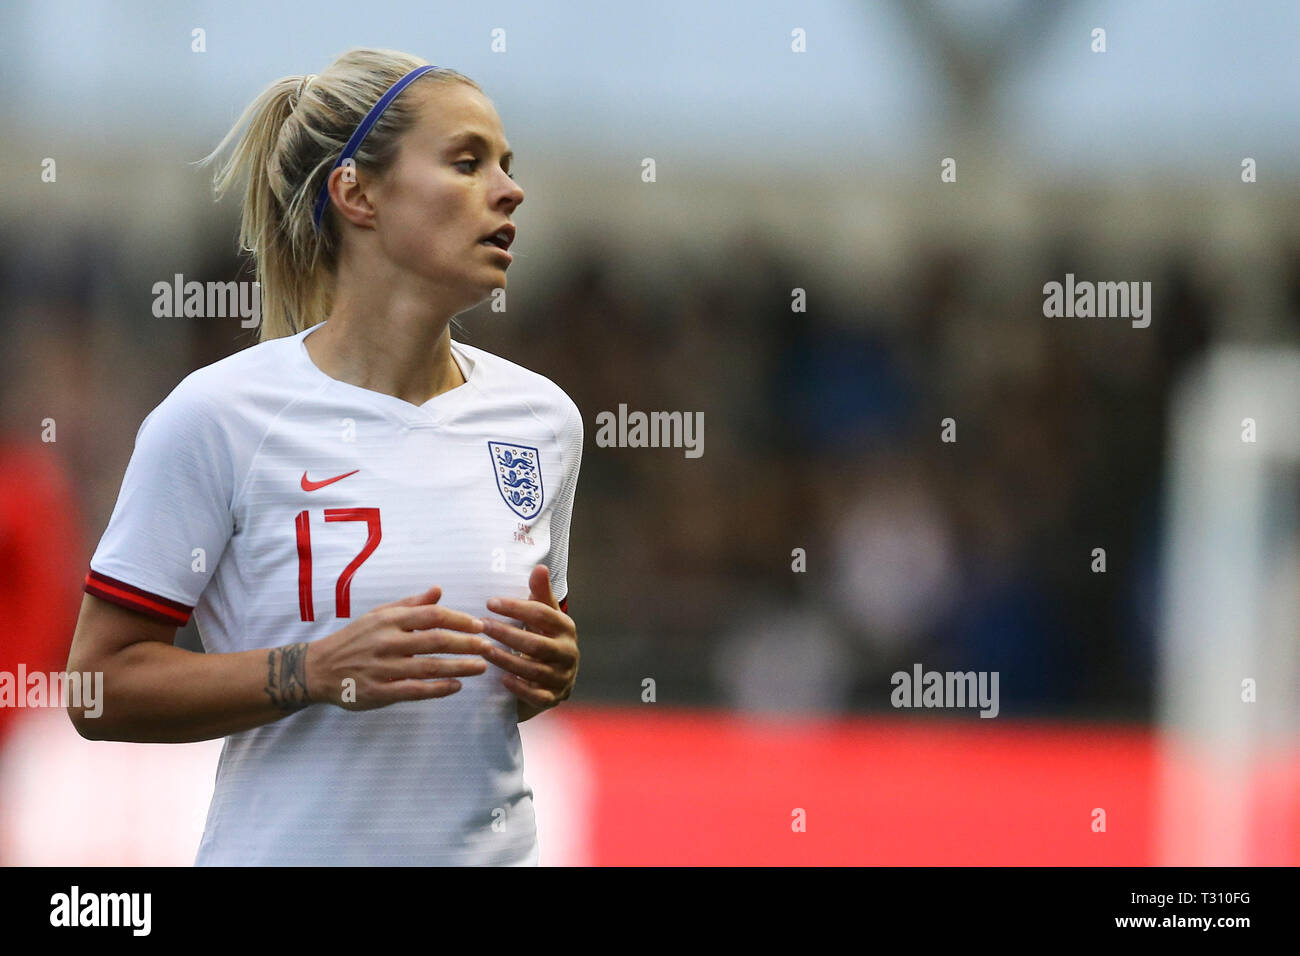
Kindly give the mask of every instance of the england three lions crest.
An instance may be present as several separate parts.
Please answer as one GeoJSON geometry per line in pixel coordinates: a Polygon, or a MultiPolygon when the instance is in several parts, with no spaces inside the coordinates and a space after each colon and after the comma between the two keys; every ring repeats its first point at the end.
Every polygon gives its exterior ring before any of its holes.
{"type": "Polygon", "coordinates": [[[539,514],[543,506],[544,494],[538,448],[497,441],[488,441],[498,489],[503,499],[512,510],[523,519],[530,520],[539,514]]]}

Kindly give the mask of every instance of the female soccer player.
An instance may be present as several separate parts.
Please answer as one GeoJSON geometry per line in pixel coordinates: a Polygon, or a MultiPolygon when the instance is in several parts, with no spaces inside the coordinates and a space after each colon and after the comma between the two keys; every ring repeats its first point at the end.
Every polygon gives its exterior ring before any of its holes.
{"type": "Polygon", "coordinates": [[[197,864],[536,864],[538,852],[531,789],[524,783],[518,723],[570,696],[578,668],[577,628],[566,612],[568,535],[584,430],[577,406],[549,379],[449,336],[450,319],[504,287],[515,228],[510,217],[523,201],[498,115],[477,84],[460,74],[393,51],[357,49],[340,56],[322,75],[277,80],[253,102],[208,160],[245,132],[215,179],[218,195],[246,176],[240,243],[255,255],[264,316],[259,344],[191,374],[143,421],[110,523],[91,561],[68,669],[104,672],[104,704],[98,720],[69,708],[77,730],[90,739],[179,742],[226,737],[197,864]],[[173,647],[175,629],[195,615],[206,654],[173,647]]]}

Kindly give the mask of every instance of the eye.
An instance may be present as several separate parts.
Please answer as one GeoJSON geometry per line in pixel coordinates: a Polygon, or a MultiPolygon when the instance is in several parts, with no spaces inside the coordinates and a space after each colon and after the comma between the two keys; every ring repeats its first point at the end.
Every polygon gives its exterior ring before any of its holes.
{"type": "MultiPolygon", "coordinates": [[[[465,171],[467,174],[473,172],[480,162],[476,157],[472,159],[466,159],[455,162],[453,165],[459,167],[467,165],[471,167],[470,169],[465,171]]],[[[512,181],[516,178],[513,173],[507,171],[507,175],[512,181]]]]}

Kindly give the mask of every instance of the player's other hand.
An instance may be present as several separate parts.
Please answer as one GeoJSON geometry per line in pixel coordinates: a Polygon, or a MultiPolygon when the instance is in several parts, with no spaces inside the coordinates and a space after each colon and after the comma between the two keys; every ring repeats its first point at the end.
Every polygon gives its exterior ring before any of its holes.
{"type": "Polygon", "coordinates": [[[541,564],[535,566],[530,576],[530,601],[501,597],[488,600],[487,608],[522,623],[525,627],[521,628],[489,618],[484,619],[485,633],[507,647],[492,646],[483,656],[508,673],[501,681],[519,700],[536,711],[548,709],[569,697],[575,683],[580,659],[575,621],[560,609],[551,589],[549,569],[541,564]],[[508,648],[521,653],[514,655],[508,648]]]}
{"type": "Polygon", "coordinates": [[[374,608],[336,632],[307,646],[306,679],[312,702],[328,702],[349,710],[370,710],[403,701],[445,697],[461,689],[459,678],[480,674],[487,670],[483,655],[493,644],[481,636],[484,622],[465,613],[438,606],[442,591],[436,586],[424,593],[374,608]],[[431,654],[468,655],[462,658],[417,656],[431,654]]]}

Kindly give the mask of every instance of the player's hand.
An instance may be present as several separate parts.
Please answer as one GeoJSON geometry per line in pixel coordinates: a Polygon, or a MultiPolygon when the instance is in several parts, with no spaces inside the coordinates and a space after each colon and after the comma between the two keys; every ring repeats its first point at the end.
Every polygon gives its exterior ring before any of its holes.
{"type": "Polygon", "coordinates": [[[490,618],[484,618],[484,634],[521,653],[517,655],[493,644],[483,656],[508,673],[501,681],[520,701],[538,711],[548,709],[569,697],[575,683],[580,659],[575,621],[561,610],[551,590],[549,568],[540,564],[535,566],[530,576],[531,599],[493,598],[486,603],[489,610],[508,616],[525,625],[524,629],[490,618]]]}
{"type": "Polygon", "coordinates": [[[328,702],[349,710],[368,710],[403,701],[445,697],[462,689],[458,678],[482,674],[487,668],[482,656],[493,644],[481,636],[483,620],[437,605],[442,589],[435,587],[424,593],[374,608],[335,633],[307,645],[306,679],[311,700],[328,702]],[[430,654],[472,655],[463,658],[416,656],[430,654]]]}

